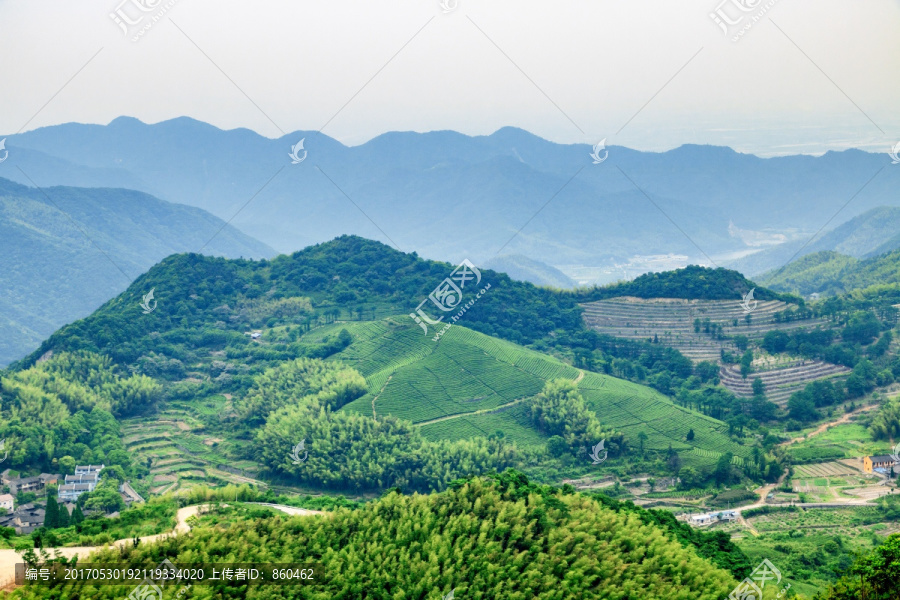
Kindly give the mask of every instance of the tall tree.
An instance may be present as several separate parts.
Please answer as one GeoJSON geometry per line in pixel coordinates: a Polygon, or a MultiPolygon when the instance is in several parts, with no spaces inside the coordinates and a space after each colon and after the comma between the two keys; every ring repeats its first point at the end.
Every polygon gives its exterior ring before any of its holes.
{"type": "Polygon", "coordinates": [[[52,495],[48,495],[45,512],[45,517],[43,526],[48,529],[53,529],[59,527],[59,508],[56,499],[52,495]]]}

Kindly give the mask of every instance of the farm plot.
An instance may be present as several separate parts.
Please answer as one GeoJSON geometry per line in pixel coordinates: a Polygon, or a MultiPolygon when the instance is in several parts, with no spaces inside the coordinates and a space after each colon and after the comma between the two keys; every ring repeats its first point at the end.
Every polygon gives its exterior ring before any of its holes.
{"type": "Polygon", "coordinates": [[[702,330],[696,333],[693,322],[697,319],[720,325],[725,336],[744,335],[753,339],[760,339],[769,331],[776,329],[789,329],[827,324],[824,320],[814,319],[784,323],[775,323],[774,314],[790,306],[780,301],[760,301],[748,324],[738,299],[718,301],[665,298],[644,299],[631,297],[622,297],[583,304],[585,324],[598,332],[627,339],[647,339],[657,336],[661,343],[677,349],[693,360],[718,360],[721,350],[735,351],[733,344],[727,340],[716,340],[702,330]]]}
{"type": "Polygon", "coordinates": [[[792,444],[786,448],[794,459],[795,465],[802,462],[821,464],[836,459],[844,459],[839,461],[860,471],[862,467],[861,457],[876,454],[889,454],[892,446],[886,441],[878,442],[873,442],[867,428],[862,424],[855,422],[849,422],[836,425],[819,434],[802,441],[792,444]]]}
{"type": "Polygon", "coordinates": [[[843,462],[835,461],[825,463],[802,465],[795,466],[795,477],[806,478],[824,477],[825,478],[839,478],[843,476],[854,475],[860,475],[861,471],[843,462]]]}
{"type": "Polygon", "coordinates": [[[858,459],[848,459],[846,460],[800,465],[794,466],[794,476],[792,481],[793,491],[807,494],[810,500],[837,502],[862,499],[868,500],[876,498],[889,492],[889,488],[879,485],[881,481],[879,477],[863,473],[858,459]]]}
{"type": "Polygon", "coordinates": [[[198,422],[193,417],[189,423],[180,417],[191,411],[200,412],[204,409],[211,411],[221,409],[225,401],[224,397],[219,396],[200,403],[192,403],[190,407],[175,405],[162,412],[157,419],[136,418],[123,421],[123,439],[125,446],[136,462],[148,465],[150,469],[150,492],[156,494],[168,491],[176,491],[202,483],[212,485],[227,483],[231,476],[216,469],[216,465],[227,465],[232,468],[244,469],[251,473],[256,471],[257,466],[246,461],[236,461],[221,452],[228,448],[228,444],[220,445],[218,440],[211,440],[202,434],[193,433],[190,423],[198,422]]]}
{"type": "Polygon", "coordinates": [[[737,458],[746,455],[748,450],[732,441],[727,434],[727,425],[701,414],[676,405],[654,390],[610,377],[593,373],[587,373],[578,386],[587,404],[598,416],[601,422],[623,431],[630,440],[636,440],[639,433],[643,431],[648,436],[644,448],[656,450],[667,450],[670,444],[675,451],[689,451],[696,448],[711,452],[710,458],[716,458],[723,453],[732,452],[737,458]],[[691,428],[695,433],[695,439],[690,443],[685,440],[691,428]]]}
{"type": "Polygon", "coordinates": [[[751,376],[745,379],[741,375],[739,365],[723,366],[720,371],[720,382],[728,389],[738,397],[749,398],[753,396],[752,381],[757,378],[761,379],[765,387],[767,398],[783,408],[792,394],[803,389],[809,382],[822,379],[842,378],[851,371],[846,367],[820,361],[806,360],[798,360],[783,366],[754,372],[751,376]]]}
{"type": "MultiPolygon", "coordinates": [[[[379,329],[370,328],[365,333],[371,336],[353,344],[334,358],[357,369],[367,378],[369,393],[342,408],[371,415],[373,401],[376,397],[375,410],[378,415],[388,414],[414,422],[423,422],[447,416],[492,409],[539,393],[547,380],[560,377],[574,379],[578,376],[578,370],[542,355],[458,326],[450,328],[438,344],[425,337],[415,325],[388,321],[379,329]]],[[[350,328],[351,335],[356,335],[356,328],[350,328]]]]}

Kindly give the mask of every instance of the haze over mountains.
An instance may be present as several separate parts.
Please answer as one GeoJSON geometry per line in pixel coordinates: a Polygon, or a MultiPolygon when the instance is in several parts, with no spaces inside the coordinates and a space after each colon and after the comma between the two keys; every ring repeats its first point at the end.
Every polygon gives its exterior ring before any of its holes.
{"type": "Polygon", "coordinates": [[[63,324],[85,316],[122,291],[139,275],[169,254],[203,250],[203,253],[234,258],[260,258],[274,256],[274,251],[266,245],[243,234],[216,217],[198,208],[169,203],[140,192],[121,189],[90,189],[67,187],[31,188],[0,178],[0,347],[0,367],[22,357],[63,324]]]}
{"type": "MultiPolygon", "coordinates": [[[[811,241],[807,239],[788,242],[735,261],[729,266],[749,275],[757,275],[773,269],[777,271],[793,259],[795,261],[805,256],[820,252],[836,252],[846,256],[857,258],[870,258],[900,248],[900,208],[889,206],[881,206],[867,211],[818,236],[811,241]]],[[[774,271],[766,275],[775,275],[774,271]]]]}
{"type": "Polygon", "coordinates": [[[27,183],[16,165],[40,185],[119,186],[140,190],[169,201],[203,208],[283,253],[350,233],[378,239],[431,258],[484,262],[500,254],[519,254],[552,266],[581,265],[599,268],[588,282],[617,280],[630,263],[654,255],[671,255],[682,263],[717,263],[761,272],[778,266],[775,254],[757,263],[729,264],[729,260],[777,243],[806,240],[846,203],[829,228],[874,207],[900,205],[896,192],[900,177],[887,155],[851,150],[812,156],[761,158],[720,147],[687,145],[660,154],[610,146],[608,160],[592,165],[589,145],[557,145],[516,128],[504,128],[489,136],[469,137],[452,131],[387,133],[353,148],[317,132],[295,132],[273,141],[246,129],[225,131],[186,117],[151,125],[124,116],[106,126],[67,123],[8,137],[9,160],[0,167],[0,176],[27,183]],[[288,152],[302,138],[308,155],[301,164],[291,164],[288,152]]]}

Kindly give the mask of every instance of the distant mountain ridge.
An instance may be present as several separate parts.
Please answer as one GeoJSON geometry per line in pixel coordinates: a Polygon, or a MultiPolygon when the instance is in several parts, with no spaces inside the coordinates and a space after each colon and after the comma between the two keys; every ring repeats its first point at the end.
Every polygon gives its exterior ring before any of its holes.
{"type": "MultiPolygon", "coordinates": [[[[483,263],[501,253],[523,255],[550,265],[617,264],[637,255],[676,253],[696,262],[751,249],[745,241],[786,231],[812,234],[823,213],[834,213],[889,160],[887,156],[852,150],[818,156],[791,156],[765,159],[720,147],[687,145],[659,154],[610,145],[608,161],[593,165],[588,144],[556,144],[510,126],[487,136],[468,136],[452,131],[386,133],[358,146],[348,147],[318,132],[294,132],[272,141],[244,128],[227,131],[184,117],[151,125],[124,116],[106,125],[65,124],[8,136],[9,160],[0,167],[0,175],[19,180],[18,164],[40,184],[127,185],[170,201],[202,207],[281,251],[289,252],[348,233],[385,241],[427,257],[483,263]],[[287,152],[302,138],[309,155],[302,164],[292,165],[287,152]]],[[[900,181],[898,169],[884,169],[840,216],[848,218],[877,206],[900,204],[894,191],[900,181]]]]}
{"type": "Polygon", "coordinates": [[[22,357],[63,324],[85,316],[128,287],[132,280],[164,257],[177,252],[198,251],[209,241],[204,253],[230,257],[260,258],[274,256],[274,251],[264,244],[245,235],[201,209],[169,203],[140,192],[118,189],[91,189],[68,187],[32,188],[0,178],[0,366],[22,357]]]}
{"type": "Polygon", "coordinates": [[[781,268],[796,255],[795,261],[805,256],[821,252],[834,252],[847,256],[858,258],[866,258],[880,255],[900,247],[900,208],[891,206],[882,206],[871,209],[824,233],[807,244],[808,238],[785,243],[731,263],[727,266],[752,276],[764,273],[763,278],[771,275],[768,271],[781,268]]]}
{"type": "Polygon", "coordinates": [[[530,282],[535,285],[565,289],[575,288],[576,283],[561,271],[549,265],[521,255],[502,255],[488,261],[482,266],[492,270],[505,273],[513,279],[530,282]]]}

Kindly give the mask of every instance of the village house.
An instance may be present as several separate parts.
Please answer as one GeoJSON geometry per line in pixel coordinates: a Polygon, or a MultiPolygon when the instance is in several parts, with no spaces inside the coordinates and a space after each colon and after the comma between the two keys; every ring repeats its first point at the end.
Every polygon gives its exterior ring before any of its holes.
{"type": "Polygon", "coordinates": [[[99,474],[106,465],[93,465],[75,466],[75,475],[66,475],[64,484],[59,487],[58,494],[60,501],[67,502],[74,502],[84,493],[94,491],[100,480],[99,474]]]}
{"type": "Polygon", "coordinates": [[[705,514],[692,515],[688,518],[688,522],[692,525],[697,526],[702,526],[709,525],[721,521],[733,521],[737,519],[737,512],[729,510],[730,511],[724,511],[705,514]]]}
{"type": "Polygon", "coordinates": [[[713,519],[712,515],[708,514],[701,514],[697,515],[690,515],[689,520],[690,524],[697,526],[707,525],[712,523],[713,519]]]}
{"type": "Polygon", "coordinates": [[[43,525],[45,517],[45,510],[37,507],[31,503],[19,506],[13,513],[0,518],[0,527],[11,527],[15,529],[17,533],[21,535],[30,533],[43,525]]]}
{"type": "Polygon", "coordinates": [[[2,494],[0,497],[0,509],[4,509],[8,511],[8,512],[12,512],[14,507],[14,497],[10,494],[2,494]]]}
{"type": "Polygon", "coordinates": [[[99,465],[79,465],[75,467],[74,474],[76,475],[89,474],[94,473],[99,474],[105,467],[104,463],[99,465]]]}
{"type": "Polygon", "coordinates": [[[872,456],[866,456],[863,460],[863,469],[865,473],[870,473],[877,472],[889,474],[892,468],[897,466],[897,462],[892,455],[876,455],[872,456]]]}
{"type": "Polygon", "coordinates": [[[21,492],[29,492],[40,493],[44,491],[47,484],[57,484],[60,475],[43,473],[38,476],[22,478],[9,479],[7,483],[9,487],[10,493],[14,496],[21,492]]]}

